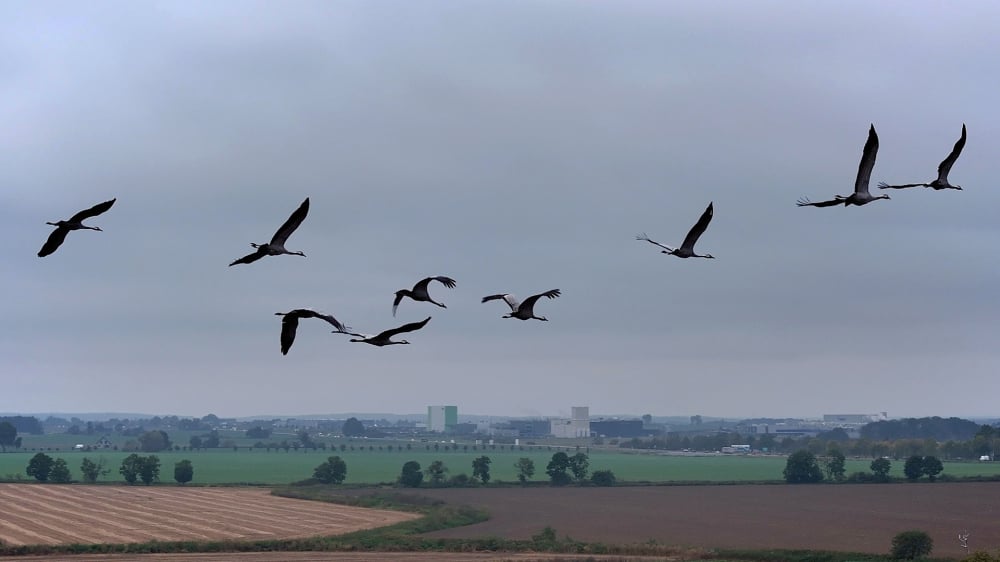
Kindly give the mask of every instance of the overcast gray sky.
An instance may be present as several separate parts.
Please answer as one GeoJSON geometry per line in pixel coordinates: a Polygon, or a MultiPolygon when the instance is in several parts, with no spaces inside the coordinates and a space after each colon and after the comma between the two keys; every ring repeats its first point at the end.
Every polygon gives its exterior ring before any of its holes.
{"type": "Polygon", "coordinates": [[[0,411],[123,411],[230,416],[358,411],[422,412],[430,404],[457,404],[461,413],[562,416],[573,405],[589,405],[592,412],[666,415],[793,416],[888,411],[890,415],[996,415],[1000,359],[1000,191],[995,172],[1000,137],[997,2],[916,2],[122,2],[3,2],[0,6],[0,228],[3,240],[0,411]],[[967,123],[969,142],[949,177],[965,191],[901,190],[861,208],[796,208],[795,199],[850,194],[870,122],[881,138],[872,184],[929,181],[967,123]],[[370,334],[433,315],[407,346],[379,348],[348,342],[320,321],[304,320],[289,355],[279,353],[280,311],[312,306],[370,334]],[[269,237],[307,195],[312,209],[286,246],[308,255],[268,257],[250,265],[226,266],[269,237]],[[52,228],[44,225],[116,196],[114,209],[89,221],[105,232],[75,231],[54,255],[35,257],[52,228]],[[634,238],[637,233],[677,246],[711,200],[716,216],[697,246],[718,260],[678,259],[634,238]],[[510,291],[521,297],[555,288],[564,294],[535,308],[548,322],[502,319],[504,304],[478,302],[483,295],[510,291]],[[447,310],[407,300],[391,317],[392,293],[432,274],[455,277],[458,288],[430,287],[447,310]]]}

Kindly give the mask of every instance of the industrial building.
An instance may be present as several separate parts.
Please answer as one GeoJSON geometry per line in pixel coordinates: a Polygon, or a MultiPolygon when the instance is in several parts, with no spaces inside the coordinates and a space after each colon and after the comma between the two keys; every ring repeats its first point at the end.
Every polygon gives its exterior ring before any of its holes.
{"type": "Polygon", "coordinates": [[[569,419],[561,418],[551,419],[550,422],[552,436],[558,438],[569,438],[590,437],[591,433],[590,430],[589,407],[583,406],[571,407],[571,416],[569,419]]]}
{"type": "Polygon", "coordinates": [[[458,422],[457,406],[449,406],[443,405],[441,406],[428,406],[427,425],[427,431],[444,433],[451,430],[458,422]]]}

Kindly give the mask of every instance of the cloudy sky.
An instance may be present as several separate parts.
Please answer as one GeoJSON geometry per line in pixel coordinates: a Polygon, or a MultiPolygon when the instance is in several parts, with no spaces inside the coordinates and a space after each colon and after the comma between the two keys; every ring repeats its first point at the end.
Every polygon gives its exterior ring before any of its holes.
{"type": "Polygon", "coordinates": [[[0,412],[136,412],[231,416],[362,411],[420,413],[430,404],[457,404],[461,414],[566,415],[572,405],[589,405],[594,413],[737,416],[800,416],[887,411],[890,415],[995,416],[1000,380],[1000,190],[995,166],[1000,145],[998,4],[919,2],[502,2],[7,2],[0,5],[0,234],[3,238],[0,412]],[[819,200],[851,192],[869,123],[878,130],[881,145],[871,183],[930,181],[966,122],[969,142],[949,177],[965,191],[901,190],[864,207],[796,208],[798,196],[819,200]],[[407,337],[413,345],[380,348],[348,342],[320,321],[304,320],[289,355],[279,353],[280,310],[319,308],[370,334],[433,315],[426,328],[407,337]],[[226,266],[271,235],[306,196],[311,212],[286,245],[307,255],[270,257],[250,265],[226,266]],[[105,230],[73,232],[55,255],[35,257],[55,221],[115,196],[115,208],[88,222],[105,230]],[[677,259],[634,237],[640,232],[677,246],[711,200],[716,216],[696,248],[719,259],[677,259]],[[536,307],[550,322],[503,319],[503,303],[479,303],[483,295],[509,291],[521,297],[556,288],[564,295],[536,307]],[[406,300],[392,318],[392,293],[432,274],[455,277],[457,288],[430,287],[448,310],[406,300]]]}

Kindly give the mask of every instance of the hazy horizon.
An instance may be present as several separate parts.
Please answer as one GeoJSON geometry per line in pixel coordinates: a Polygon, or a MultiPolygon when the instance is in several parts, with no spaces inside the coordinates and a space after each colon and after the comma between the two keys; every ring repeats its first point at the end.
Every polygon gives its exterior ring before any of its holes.
{"type": "Polygon", "coordinates": [[[1000,4],[720,2],[329,2],[7,3],[0,10],[0,235],[5,241],[0,349],[4,383],[0,411],[158,411],[238,417],[264,411],[421,411],[433,403],[512,416],[565,415],[573,405],[659,416],[727,413],[736,417],[803,417],[831,412],[990,417],[1000,385],[999,191],[992,180],[1000,138],[995,57],[1000,4]],[[850,208],[796,208],[799,196],[817,201],[851,193],[870,123],[881,140],[871,184],[930,181],[966,123],[969,141],[948,178],[963,191],[890,190],[891,200],[850,208]],[[279,353],[280,319],[273,314],[303,307],[321,309],[361,331],[373,333],[432,316],[426,328],[405,336],[413,344],[379,348],[346,341],[321,320],[304,319],[288,356],[279,353]],[[226,266],[270,235],[307,196],[311,212],[286,245],[307,255],[266,257],[250,265],[226,266]],[[115,196],[115,207],[87,222],[104,230],[72,232],[54,255],[35,257],[56,221],[115,196]],[[563,295],[535,306],[548,322],[503,319],[503,302],[479,303],[482,296],[509,291],[522,298],[557,287],[563,295]],[[718,259],[678,259],[634,237],[643,232],[663,244],[678,245],[710,201],[715,217],[695,248],[718,259]],[[432,283],[430,293],[448,309],[405,299],[392,317],[393,292],[436,274],[455,278],[456,289],[432,283]]]}

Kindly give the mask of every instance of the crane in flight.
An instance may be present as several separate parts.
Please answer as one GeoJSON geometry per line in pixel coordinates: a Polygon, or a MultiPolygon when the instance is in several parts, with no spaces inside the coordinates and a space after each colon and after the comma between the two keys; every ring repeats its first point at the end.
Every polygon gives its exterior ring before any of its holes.
{"type": "Polygon", "coordinates": [[[231,262],[229,266],[240,264],[249,264],[269,255],[271,256],[285,254],[305,256],[302,251],[288,251],[284,245],[289,236],[297,229],[308,213],[309,207],[309,198],[307,197],[303,202],[289,217],[286,221],[275,233],[270,242],[261,244],[251,243],[251,245],[257,251],[231,262]]]}
{"type": "Polygon", "coordinates": [[[64,241],[68,233],[72,230],[88,229],[98,231],[103,231],[100,227],[84,225],[82,221],[89,218],[99,215],[107,211],[114,205],[117,198],[94,205],[94,206],[88,209],[78,212],[67,220],[62,220],[55,222],[46,222],[46,224],[57,227],[51,233],[43,246],[38,253],[38,257],[45,257],[55,252],[64,241]]]}

